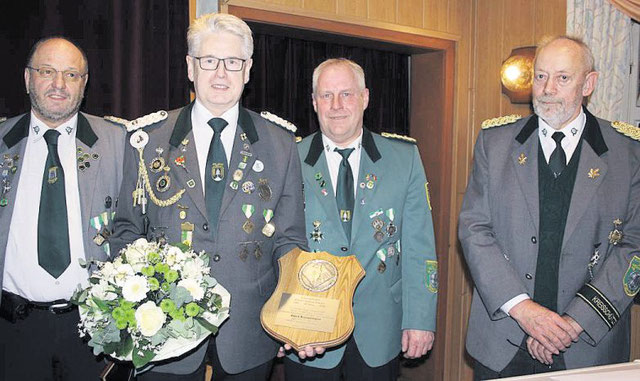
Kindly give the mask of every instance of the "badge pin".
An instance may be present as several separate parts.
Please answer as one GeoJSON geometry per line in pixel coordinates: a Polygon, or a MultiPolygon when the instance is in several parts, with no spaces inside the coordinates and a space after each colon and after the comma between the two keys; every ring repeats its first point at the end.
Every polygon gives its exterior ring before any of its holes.
{"type": "Polygon", "coordinates": [[[262,256],[263,255],[262,252],[259,242],[256,242],[256,247],[254,251],[254,255],[257,260],[259,260],[262,256]]]}
{"type": "Polygon", "coordinates": [[[521,153],[518,157],[518,164],[521,165],[525,165],[526,163],[527,157],[523,154],[525,153],[521,153]]]}
{"type": "Polygon", "coordinates": [[[57,172],[58,167],[57,166],[53,166],[48,169],[48,178],[47,180],[49,184],[53,184],[57,182],[58,179],[57,172]]]}
{"type": "Polygon", "coordinates": [[[234,181],[240,181],[242,179],[243,175],[243,171],[239,169],[235,170],[232,177],[234,181]]]}
{"type": "Polygon", "coordinates": [[[211,170],[211,175],[213,180],[217,182],[221,181],[224,179],[225,173],[224,168],[224,164],[222,163],[212,163],[211,170]]]}
{"type": "Polygon", "coordinates": [[[238,167],[240,169],[244,170],[246,168],[247,164],[246,162],[239,162],[238,167]]]}
{"type": "Polygon", "coordinates": [[[149,166],[151,171],[155,173],[159,173],[164,168],[165,164],[164,158],[162,157],[155,157],[151,162],[149,166]]]}
{"type": "Polygon", "coordinates": [[[253,171],[257,172],[258,173],[262,172],[264,170],[264,166],[263,162],[259,160],[255,160],[255,161],[252,167],[253,171]]]}
{"type": "Polygon", "coordinates": [[[310,238],[315,242],[318,242],[324,238],[322,232],[320,231],[321,221],[316,220],[312,223],[313,225],[313,230],[310,234],[310,238]]]}
{"type": "Polygon", "coordinates": [[[345,223],[350,221],[351,219],[351,210],[345,210],[341,209],[339,215],[340,213],[340,220],[345,223]]]}
{"type": "Polygon", "coordinates": [[[168,175],[164,174],[164,175],[160,176],[156,182],[156,187],[157,191],[162,193],[166,191],[170,188],[171,183],[171,179],[168,175]]]}
{"type": "Polygon", "coordinates": [[[189,179],[186,183],[189,188],[194,188],[196,184],[194,179],[189,179]]]}
{"type": "Polygon", "coordinates": [[[247,138],[246,132],[245,134],[244,132],[240,134],[240,137],[241,141],[245,141],[247,138]]]}
{"type": "Polygon", "coordinates": [[[236,190],[238,189],[239,185],[240,184],[236,181],[234,180],[232,181],[231,181],[229,185],[231,189],[236,190]]]}
{"type": "Polygon", "coordinates": [[[181,167],[186,170],[187,170],[186,166],[185,165],[185,160],[186,162],[184,155],[182,155],[175,158],[174,163],[175,165],[181,167]]]}
{"type": "Polygon", "coordinates": [[[254,190],[255,192],[255,186],[253,182],[249,181],[245,181],[242,185],[242,191],[247,194],[249,194],[253,193],[254,190]]]}
{"type": "Polygon", "coordinates": [[[618,228],[622,226],[622,221],[619,219],[615,219],[613,222],[614,226],[614,229],[609,233],[608,237],[610,244],[614,245],[614,246],[618,244],[624,238],[623,231],[619,229],[618,228]]]}
{"type": "Polygon", "coordinates": [[[269,185],[268,184],[268,179],[259,179],[258,193],[261,199],[266,202],[270,201],[272,197],[272,191],[269,185]]]}
{"type": "Polygon", "coordinates": [[[591,168],[588,173],[588,177],[591,179],[595,179],[599,177],[600,175],[600,169],[598,168],[591,168]]]}
{"type": "Polygon", "coordinates": [[[239,258],[244,262],[248,257],[249,253],[248,249],[247,244],[242,245],[243,248],[239,254],[239,258]]]}
{"type": "Polygon", "coordinates": [[[385,272],[386,268],[386,264],[385,263],[381,261],[379,264],[377,269],[380,274],[381,272],[381,274],[385,272]]]}

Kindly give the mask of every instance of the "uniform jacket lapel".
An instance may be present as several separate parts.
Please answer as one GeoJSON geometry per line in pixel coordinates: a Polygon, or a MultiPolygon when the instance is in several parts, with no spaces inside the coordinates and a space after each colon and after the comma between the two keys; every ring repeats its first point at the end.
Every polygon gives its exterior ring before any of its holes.
{"type": "Polygon", "coordinates": [[[170,145],[167,165],[172,166],[172,176],[176,181],[177,189],[185,189],[186,193],[192,200],[196,207],[205,218],[208,216],[202,185],[192,127],[191,114],[193,103],[182,109],[179,115],[170,140],[170,145]],[[176,160],[179,156],[184,156],[184,161],[186,169],[175,164],[176,160]],[[185,146],[181,144],[186,139],[189,141],[185,146]],[[188,186],[189,182],[194,186],[188,186]]]}
{"type": "Polygon", "coordinates": [[[237,194],[240,191],[241,185],[251,171],[253,164],[258,157],[258,151],[254,145],[259,139],[256,128],[249,114],[242,106],[239,110],[238,125],[234,139],[234,142],[228,169],[228,173],[219,216],[222,216],[230,205],[237,194]],[[239,169],[239,163],[246,157],[246,166],[242,171],[242,176],[241,180],[237,181],[238,185],[235,189],[231,188],[230,184],[233,180],[234,172],[239,169]]]}
{"type": "Polygon", "coordinates": [[[604,156],[608,149],[600,130],[599,124],[594,116],[585,108],[586,120],[585,128],[583,134],[583,142],[580,154],[580,158],[567,219],[563,241],[563,247],[578,225],[581,218],[589,206],[592,205],[592,200],[599,186],[603,182],[607,172],[608,166],[604,156]],[[597,169],[598,176],[594,175],[597,169]]]}
{"type": "Polygon", "coordinates": [[[538,230],[539,222],[539,210],[538,183],[538,154],[539,140],[535,132],[538,127],[538,117],[534,114],[527,122],[515,139],[511,154],[511,159],[514,170],[531,216],[534,225],[538,230]]]}
{"type": "MultiPolygon", "coordinates": [[[[305,188],[304,192],[312,192],[319,203],[324,210],[326,215],[330,217],[332,223],[341,226],[337,209],[337,205],[331,180],[330,174],[324,154],[324,149],[321,132],[319,130],[313,137],[307,154],[304,160],[304,170],[302,171],[307,184],[311,184],[310,189],[305,188]],[[318,177],[322,176],[322,180],[325,182],[324,186],[320,186],[320,181],[316,180],[316,174],[318,177]],[[324,188],[326,192],[325,196],[322,191],[324,188]]],[[[341,227],[339,230],[343,236],[346,242],[346,234],[341,227]]]]}
{"type": "Polygon", "coordinates": [[[355,200],[352,233],[352,239],[357,236],[358,230],[364,222],[367,229],[369,226],[367,222],[370,220],[368,216],[359,214],[364,213],[362,202],[364,200],[366,204],[371,204],[371,201],[375,198],[376,192],[379,187],[375,186],[371,189],[367,189],[360,186],[361,183],[367,184],[366,174],[375,174],[376,164],[382,157],[374,141],[373,136],[369,130],[363,129],[362,147],[363,151],[361,155],[359,173],[356,179],[357,190],[355,200]]]}
{"type": "MultiPolygon", "coordinates": [[[[0,160],[4,160],[5,157],[12,158],[18,155],[18,161],[13,163],[17,168],[15,175],[8,172],[8,179],[10,188],[6,196],[7,206],[0,208],[0,243],[0,251],[4,257],[10,223],[16,198],[16,194],[24,157],[30,121],[30,114],[26,113],[3,137],[0,147],[0,160]]],[[[0,269],[3,269],[3,260],[0,264],[0,269]]],[[[0,183],[0,188],[5,184],[0,183]]],[[[2,278],[2,274],[0,274],[0,279],[2,278]]],[[[3,170],[8,168],[2,168],[3,170]]]]}
{"type": "MultiPolygon", "coordinates": [[[[99,174],[100,162],[102,159],[102,155],[98,154],[97,159],[91,159],[90,161],[93,168],[88,168],[82,171],[76,168],[80,199],[81,213],[83,231],[90,236],[90,219],[94,216],[91,216],[91,205],[93,205],[93,198],[96,193],[96,185],[99,174]]],[[[76,147],[82,149],[82,152],[90,153],[98,139],[97,135],[95,134],[88,121],[81,113],[78,113],[78,118],[76,136],[76,147]]]]}

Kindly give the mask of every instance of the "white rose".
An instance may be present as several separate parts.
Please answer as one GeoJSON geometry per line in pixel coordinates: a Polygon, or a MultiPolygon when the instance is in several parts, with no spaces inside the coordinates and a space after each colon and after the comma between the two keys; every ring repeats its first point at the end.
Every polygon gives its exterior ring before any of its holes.
{"type": "Polygon", "coordinates": [[[115,275],[115,266],[113,263],[109,262],[104,262],[99,271],[100,275],[101,273],[104,279],[109,279],[115,275]]]}
{"type": "Polygon", "coordinates": [[[100,280],[98,284],[92,285],[91,290],[91,296],[95,297],[101,300],[114,300],[117,296],[114,287],[110,285],[106,280],[100,280]]]}
{"type": "Polygon", "coordinates": [[[181,272],[182,277],[186,279],[188,278],[193,279],[201,279],[202,277],[202,267],[198,265],[194,260],[184,263],[181,272]]]}
{"type": "Polygon", "coordinates": [[[146,255],[143,249],[141,249],[135,246],[129,246],[126,250],[124,254],[125,257],[128,263],[134,265],[142,262],[143,264],[146,260],[146,255]]]}
{"type": "Polygon", "coordinates": [[[135,275],[135,272],[131,265],[127,264],[121,264],[115,268],[115,272],[113,276],[115,282],[119,287],[123,287],[127,279],[131,276],[135,275]]]}
{"type": "Polygon", "coordinates": [[[177,285],[178,287],[182,287],[188,290],[192,297],[195,301],[201,300],[204,296],[204,290],[200,286],[199,282],[193,279],[184,279],[179,281],[177,285]]]}
{"type": "Polygon", "coordinates": [[[130,276],[126,281],[122,289],[122,293],[124,298],[128,301],[133,302],[138,302],[142,300],[146,297],[146,294],[149,290],[147,280],[144,276],[130,276]]]}
{"type": "Polygon", "coordinates": [[[130,245],[141,250],[142,251],[143,251],[152,243],[148,242],[145,238],[139,238],[130,245]]]}
{"type": "Polygon", "coordinates": [[[148,301],[140,306],[135,312],[135,316],[138,328],[142,335],[150,337],[156,334],[162,327],[166,320],[166,316],[160,307],[156,306],[154,302],[148,301]]]}

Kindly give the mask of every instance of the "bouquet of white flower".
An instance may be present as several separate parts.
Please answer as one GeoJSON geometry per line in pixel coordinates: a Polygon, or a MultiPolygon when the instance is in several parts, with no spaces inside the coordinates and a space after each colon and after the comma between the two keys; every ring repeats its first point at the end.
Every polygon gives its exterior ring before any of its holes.
{"type": "Polygon", "coordinates": [[[229,314],[230,294],[210,276],[209,259],[205,252],[197,253],[182,245],[163,245],[143,239],[138,239],[121,251],[120,255],[111,262],[97,262],[98,269],[89,278],[90,285],[75,292],[72,301],[79,306],[81,318],[79,329],[81,336],[90,335],[89,345],[96,355],[103,353],[122,360],[132,361],[138,370],[152,361],[158,361],[181,355],[194,348],[210,334],[214,333],[229,314]]]}

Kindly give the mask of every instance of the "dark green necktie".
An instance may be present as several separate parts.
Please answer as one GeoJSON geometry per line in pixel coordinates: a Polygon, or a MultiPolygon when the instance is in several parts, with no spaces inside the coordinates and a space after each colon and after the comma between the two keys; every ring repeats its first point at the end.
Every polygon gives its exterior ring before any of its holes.
{"type": "Polygon", "coordinates": [[[228,178],[228,170],[227,161],[223,145],[221,139],[221,133],[228,123],[222,118],[212,118],[208,123],[214,131],[213,139],[210,144],[205,171],[205,197],[206,205],[209,216],[209,223],[211,232],[215,234],[223,195],[227,176],[228,178]]]}
{"type": "Polygon", "coordinates": [[[564,137],[565,137],[564,133],[558,131],[553,133],[552,138],[556,143],[556,148],[552,153],[550,157],[549,164],[551,170],[556,178],[562,173],[566,166],[566,156],[565,152],[562,147],[561,142],[564,137]]]}
{"type": "Polygon", "coordinates": [[[354,203],[354,198],[353,175],[348,159],[354,148],[341,149],[335,148],[334,151],[339,153],[342,157],[339,169],[336,191],[336,199],[339,216],[348,239],[350,240],[351,236],[351,225],[354,203]]]}
{"type": "Polygon", "coordinates": [[[38,264],[55,278],[59,277],[70,264],[70,257],[69,236],[64,174],[58,154],[58,142],[59,132],[49,128],[44,134],[44,138],[47,144],[48,152],[44,171],[40,201],[38,221],[38,264]]]}

